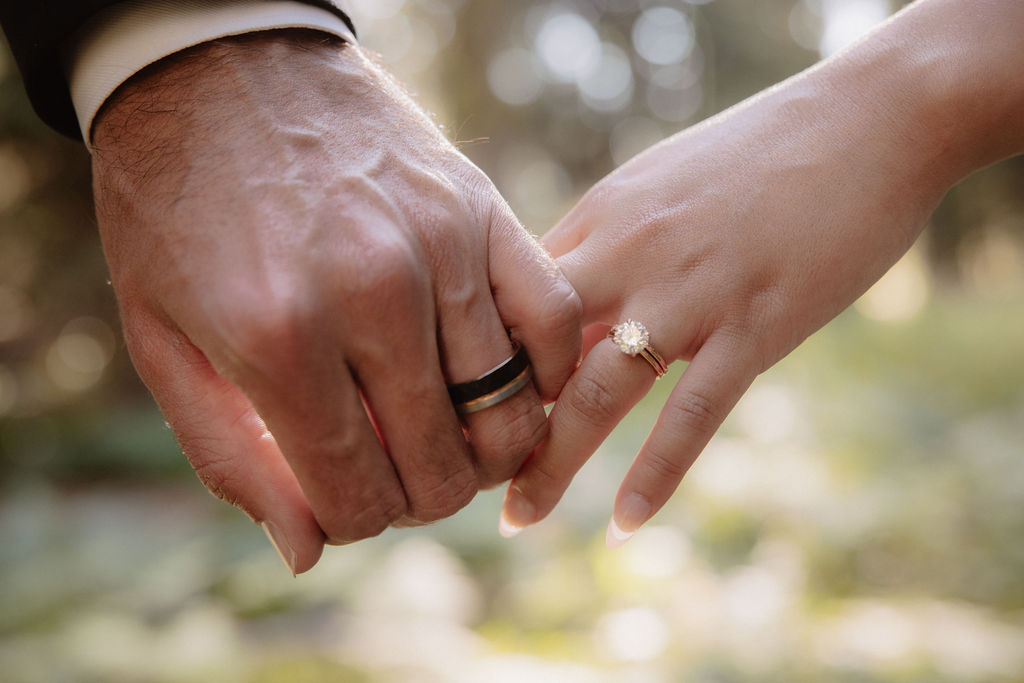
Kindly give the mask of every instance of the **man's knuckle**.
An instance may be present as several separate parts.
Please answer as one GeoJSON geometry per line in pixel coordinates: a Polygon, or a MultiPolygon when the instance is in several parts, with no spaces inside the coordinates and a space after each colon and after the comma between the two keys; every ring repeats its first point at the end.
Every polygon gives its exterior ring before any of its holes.
{"type": "Polygon", "coordinates": [[[433,482],[424,491],[408,492],[410,497],[409,516],[419,522],[427,523],[446,518],[462,509],[473,499],[478,489],[478,482],[472,468],[467,464],[454,474],[433,482]]]}
{"type": "Polygon", "coordinates": [[[208,443],[209,439],[181,439],[180,443],[197,476],[210,493],[217,498],[246,511],[241,491],[247,478],[246,470],[238,460],[218,454],[215,443],[208,443]]]}
{"type": "Polygon", "coordinates": [[[266,295],[258,302],[244,298],[222,306],[213,314],[219,319],[216,325],[229,352],[228,362],[240,369],[267,369],[278,359],[294,358],[310,328],[310,317],[293,297],[266,295]]]}
{"type": "Polygon", "coordinates": [[[515,474],[523,462],[548,434],[548,423],[544,412],[539,403],[532,402],[519,408],[500,423],[495,433],[474,439],[471,431],[471,443],[478,462],[485,474],[483,486],[489,487],[506,480],[515,474]]]}
{"type": "Polygon", "coordinates": [[[505,203],[493,182],[483,171],[471,164],[467,164],[460,173],[464,181],[464,190],[463,195],[474,213],[489,222],[493,222],[496,217],[496,212],[505,203]]]}
{"type": "Polygon", "coordinates": [[[527,405],[510,407],[514,409],[502,415],[503,419],[492,434],[478,442],[473,442],[474,449],[478,455],[493,457],[515,458],[524,457],[547,435],[547,421],[539,403],[531,403],[527,405]]]}
{"type": "Polygon", "coordinates": [[[346,544],[377,536],[390,526],[396,520],[406,514],[408,506],[404,496],[397,492],[381,496],[371,503],[363,505],[354,511],[340,510],[328,516],[318,515],[318,522],[331,544],[346,544]]]}
{"type": "Polygon", "coordinates": [[[533,403],[525,410],[517,412],[515,416],[505,424],[502,435],[505,451],[511,459],[523,459],[544,439],[548,432],[548,425],[545,414],[539,403],[533,403]]]}
{"type": "Polygon", "coordinates": [[[442,324],[447,320],[476,320],[480,318],[480,311],[485,310],[492,293],[484,276],[480,278],[460,267],[446,268],[436,274],[439,286],[438,299],[439,314],[442,318],[442,324]]]}
{"type": "Polygon", "coordinates": [[[579,329],[582,316],[582,302],[575,289],[565,282],[560,282],[555,284],[541,302],[536,319],[540,327],[555,335],[559,336],[579,329]]]}
{"type": "Polygon", "coordinates": [[[421,269],[417,258],[409,245],[396,238],[387,241],[379,240],[356,254],[352,263],[344,269],[347,275],[341,282],[342,296],[353,304],[368,303],[376,305],[382,298],[393,297],[402,297],[415,290],[422,284],[421,269]]]}

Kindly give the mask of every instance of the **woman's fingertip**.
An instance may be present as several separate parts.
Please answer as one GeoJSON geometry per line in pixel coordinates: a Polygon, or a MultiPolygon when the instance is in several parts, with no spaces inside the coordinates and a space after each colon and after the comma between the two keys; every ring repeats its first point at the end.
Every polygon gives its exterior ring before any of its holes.
{"type": "Polygon", "coordinates": [[[635,532],[627,532],[621,529],[613,517],[609,522],[606,533],[606,544],[608,548],[614,550],[620,548],[633,536],[635,532]]]}
{"type": "Polygon", "coordinates": [[[606,534],[606,542],[609,548],[616,549],[625,544],[636,532],[650,518],[653,508],[648,499],[639,493],[631,493],[623,498],[620,504],[616,506],[615,512],[610,520],[606,534]]]}
{"type": "Polygon", "coordinates": [[[503,510],[499,522],[499,532],[502,537],[507,538],[511,538],[519,534],[523,529],[523,527],[515,525],[509,521],[503,510]]]}
{"type": "Polygon", "coordinates": [[[510,538],[520,533],[523,529],[536,521],[536,508],[532,502],[524,496],[517,486],[513,484],[508,489],[499,522],[499,533],[506,538],[510,538]]]}

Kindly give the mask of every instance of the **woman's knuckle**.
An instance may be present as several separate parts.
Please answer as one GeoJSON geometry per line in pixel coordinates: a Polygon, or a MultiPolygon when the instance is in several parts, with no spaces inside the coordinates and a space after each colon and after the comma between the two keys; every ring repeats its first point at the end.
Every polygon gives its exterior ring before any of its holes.
{"type": "Polygon", "coordinates": [[[716,402],[699,392],[691,390],[685,392],[681,395],[667,404],[666,408],[670,413],[670,421],[685,428],[695,429],[702,433],[717,427],[724,418],[719,409],[716,402]]]}
{"type": "Polygon", "coordinates": [[[561,492],[565,489],[568,477],[566,472],[555,467],[555,460],[535,457],[528,462],[527,477],[530,483],[530,489],[538,500],[544,497],[541,492],[561,492]]]}
{"type": "Polygon", "coordinates": [[[580,375],[576,381],[571,392],[565,395],[568,408],[582,421],[586,424],[597,426],[606,424],[614,419],[616,415],[616,397],[607,379],[599,375],[580,375]]]}
{"type": "Polygon", "coordinates": [[[668,455],[655,451],[649,451],[643,461],[643,465],[655,480],[674,482],[681,480],[685,473],[685,469],[678,460],[668,455]]]}

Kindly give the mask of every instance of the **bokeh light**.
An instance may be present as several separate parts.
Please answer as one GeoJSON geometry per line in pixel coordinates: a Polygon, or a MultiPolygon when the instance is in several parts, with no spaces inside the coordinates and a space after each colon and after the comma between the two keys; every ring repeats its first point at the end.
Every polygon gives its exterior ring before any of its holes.
{"type": "Polygon", "coordinates": [[[543,21],[535,40],[535,48],[548,74],[554,80],[569,83],[580,82],[599,69],[601,57],[601,44],[596,30],[584,17],[574,12],[566,11],[553,12],[543,21]]]}
{"type": "Polygon", "coordinates": [[[31,317],[30,305],[23,293],[17,289],[0,285],[0,343],[9,342],[15,339],[28,327],[31,317]]]}
{"type": "Polygon", "coordinates": [[[2,145],[0,149],[0,198],[0,212],[13,206],[31,189],[31,180],[29,167],[13,145],[2,145]]]}
{"type": "Polygon", "coordinates": [[[493,94],[502,101],[508,104],[517,106],[530,104],[538,98],[543,90],[544,85],[539,72],[539,65],[533,52],[524,48],[509,48],[498,53],[490,62],[488,69],[488,83],[493,94]]]}
{"type": "Polygon", "coordinates": [[[615,659],[626,662],[642,662],[652,660],[661,654],[669,643],[669,630],[665,621],[654,609],[646,607],[637,607],[617,611],[603,616],[597,623],[596,632],[600,649],[606,652],[615,659]]]}
{"type": "Polygon", "coordinates": [[[931,288],[928,278],[927,267],[920,250],[912,250],[855,303],[856,307],[863,314],[880,321],[896,322],[906,320],[920,312],[926,304],[931,293],[931,288]]]}
{"type": "Polygon", "coordinates": [[[16,406],[18,397],[18,386],[17,381],[12,371],[7,367],[0,365],[0,418],[8,413],[16,406]]]}
{"type": "Polygon", "coordinates": [[[819,0],[821,4],[820,13],[824,21],[824,25],[819,47],[820,54],[824,57],[831,55],[855,41],[888,17],[892,11],[889,0],[819,0]]]}
{"type": "Polygon", "coordinates": [[[632,40],[634,48],[642,57],[652,64],[661,65],[677,64],[685,60],[695,45],[695,34],[694,29],[687,15],[680,10],[670,7],[655,7],[643,11],[637,19],[632,30],[632,40]]]}
{"type": "Polygon", "coordinates": [[[579,87],[585,103],[594,110],[604,112],[615,112],[625,109],[632,101],[634,89],[633,73],[629,58],[625,51],[612,43],[602,43],[596,66],[588,75],[579,80],[579,87]]]}
{"type": "Polygon", "coordinates": [[[104,321],[94,318],[79,318],[68,323],[47,351],[45,363],[49,378],[62,390],[70,392],[79,392],[90,388],[100,381],[107,366],[112,358],[116,343],[114,333],[104,321]]]}

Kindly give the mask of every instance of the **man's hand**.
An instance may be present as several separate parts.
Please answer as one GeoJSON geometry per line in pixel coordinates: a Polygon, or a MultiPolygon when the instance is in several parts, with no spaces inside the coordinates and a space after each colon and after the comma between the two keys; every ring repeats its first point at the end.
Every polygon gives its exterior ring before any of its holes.
{"type": "Polygon", "coordinates": [[[309,31],[270,32],[206,44],[162,61],[121,88],[99,115],[93,135],[95,190],[99,224],[131,355],[201,479],[213,493],[243,509],[266,528],[295,573],[313,567],[325,543],[344,543],[377,534],[390,524],[428,522],[454,513],[480,489],[508,479],[547,432],[541,398],[555,398],[579,358],[579,302],[557,268],[518,223],[489,180],[447,141],[428,117],[360,49],[309,31]],[[497,406],[458,421],[445,385],[470,380],[507,358],[513,349],[507,330],[528,349],[537,383],[497,406]]]}

